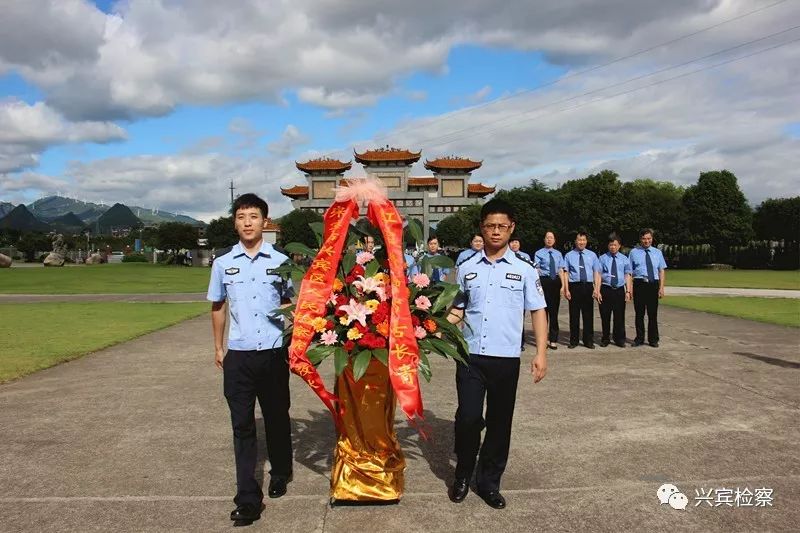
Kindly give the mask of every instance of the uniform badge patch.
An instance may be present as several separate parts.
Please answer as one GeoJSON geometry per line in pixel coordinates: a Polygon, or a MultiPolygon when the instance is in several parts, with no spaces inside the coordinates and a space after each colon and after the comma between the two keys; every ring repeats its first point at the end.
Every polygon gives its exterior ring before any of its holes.
{"type": "Polygon", "coordinates": [[[505,277],[507,279],[518,281],[522,281],[522,276],[519,274],[511,273],[507,273],[505,277]]]}
{"type": "Polygon", "coordinates": [[[230,275],[234,275],[239,273],[240,271],[240,269],[235,267],[232,267],[225,270],[225,274],[230,275]]]}
{"type": "Polygon", "coordinates": [[[536,280],[536,288],[540,295],[544,296],[544,294],[542,284],[540,279],[538,277],[536,280]]]}
{"type": "Polygon", "coordinates": [[[464,279],[467,280],[471,280],[477,277],[477,273],[476,272],[472,272],[465,275],[464,279]]]}

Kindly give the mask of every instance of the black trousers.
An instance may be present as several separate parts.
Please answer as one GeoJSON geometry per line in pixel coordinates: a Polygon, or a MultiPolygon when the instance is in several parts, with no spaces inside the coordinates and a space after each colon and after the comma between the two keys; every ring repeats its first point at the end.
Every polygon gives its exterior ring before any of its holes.
{"type": "Polygon", "coordinates": [[[613,342],[619,345],[625,343],[625,310],[626,306],[625,297],[625,287],[613,288],[607,285],[601,285],[601,292],[602,301],[599,306],[602,326],[602,340],[606,342],[610,340],[611,326],[612,314],[613,316],[613,342]]]}
{"type": "Polygon", "coordinates": [[[257,438],[255,418],[255,401],[258,400],[264,419],[267,454],[271,467],[270,476],[288,478],[292,472],[292,449],[289,410],[290,404],[288,354],[284,348],[262,351],[243,351],[229,350],[223,362],[224,376],[224,393],[230,409],[233,433],[233,440],[236,465],[237,493],[234,502],[238,505],[249,503],[261,505],[263,492],[255,477],[257,462],[257,438]]]}
{"type": "Polygon", "coordinates": [[[540,277],[547,307],[547,313],[549,326],[548,337],[549,342],[558,342],[559,330],[558,316],[561,298],[560,291],[563,284],[559,276],[554,279],[548,277],[540,277]]]}
{"type": "Polygon", "coordinates": [[[636,341],[640,342],[644,342],[645,333],[644,316],[646,311],[648,318],[647,334],[649,343],[654,343],[659,342],[659,334],[657,320],[657,316],[659,300],[658,296],[659,286],[658,281],[652,283],[639,279],[634,279],[634,290],[633,297],[635,312],[636,341]]]}
{"type": "Polygon", "coordinates": [[[455,452],[457,456],[456,477],[470,479],[477,466],[476,474],[478,490],[483,493],[499,490],[501,478],[506,466],[509,452],[512,422],[520,365],[520,358],[495,357],[470,354],[468,366],[457,364],[456,378],[458,406],[455,418],[455,452]],[[481,446],[481,430],[486,427],[485,437],[481,446]],[[486,414],[484,420],[484,397],[486,401],[486,414]]]}
{"type": "Polygon", "coordinates": [[[581,315],[583,320],[583,342],[585,346],[590,346],[594,343],[593,339],[594,331],[593,320],[594,316],[593,311],[594,304],[593,295],[593,284],[590,282],[569,282],[569,289],[571,296],[569,303],[570,331],[570,344],[574,345],[578,344],[580,329],[580,321],[581,315]]]}

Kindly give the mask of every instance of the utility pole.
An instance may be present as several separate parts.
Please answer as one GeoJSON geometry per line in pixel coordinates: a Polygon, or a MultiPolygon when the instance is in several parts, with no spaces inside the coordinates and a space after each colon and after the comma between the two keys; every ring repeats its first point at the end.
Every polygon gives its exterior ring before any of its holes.
{"type": "Polygon", "coordinates": [[[234,190],[235,190],[232,178],[230,182],[230,188],[229,186],[231,197],[231,206],[233,206],[234,200],[234,190]]]}

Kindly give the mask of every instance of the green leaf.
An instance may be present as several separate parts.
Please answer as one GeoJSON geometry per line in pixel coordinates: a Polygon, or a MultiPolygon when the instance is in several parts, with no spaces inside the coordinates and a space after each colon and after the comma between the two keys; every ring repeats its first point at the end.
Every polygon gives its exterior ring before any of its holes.
{"type": "Polygon", "coordinates": [[[451,324],[446,318],[442,318],[434,317],[433,319],[437,324],[440,330],[442,330],[451,340],[455,342],[459,352],[462,357],[467,357],[469,353],[469,349],[462,332],[455,324],[451,324]]]}
{"type": "Polygon", "coordinates": [[[451,344],[441,339],[440,339],[434,337],[429,339],[433,345],[438,352],[459,361],[464,362],[463,357],[459,353],[457,349],[451,344]]]}
{"type": "Polygon", "coordinates": [[[309,224],[309,226],[312,230],[317,238],[318,246],[321,247],[324,239],[324,223],[320,222],[314,222],[309,224]]]}
{"type": "Polygon", "coordinates": [[[434,351],[434,348],[427,337],[426,339],[422,339],[418,340],[418,345],[420,349],[420,354],[422,354],[422,350],[425,350],[429,352],[434,351]]]}
{"type": "Polygon", "coordinates": [[[384,349],[376,349],[372,351],[372,355],[386,366],[388,367],[388,350],[384,349]]]}
{"type": "Polygon", "coordinates": [[[362,350],[355,358],[353,364],[353,372],[354,378],[357,382],[365,374],[369,365],[373,353],[369,350],[362,350]]]}
{"type": "Polygon", "coordinates": [[[441,254],[430,257],[425,257],[430,265],[434,267],[443,268],[453,268],[455,265],[452,259],[447,256],[441,254]]]}
{"type": "Polygon", "coordinates": [[[284,248],[287,252],[295,254],[299,254],[311,258],[315,257],[317,252],[302,243],[297,242],[293,242],[287,244],[284,248]]]}
{"type": "Polygon", "coordinates": [[[459,285],[442,282],[441,286],[443,287],[441,294],[436,299],[430,311],[431,314],[436,314],[440,311],[449,308],[452,304],[455,297],[459,294],[460,290],[459,285]]]}
{"type": "Polygon", "coordinates": [[[416,219],[408,218],[408,224],[407,228],[410,236],[417,244],[422,243],[423,239],[423,228],[421,223],[416,219]]]}
{"type": "Polygon", "coordinates": [[[306,354],[310,362],[316,366],[323,360],[329,356],[334,352],[334,347],[330,346],[322,345],[318,345],[313,348],[309,349],[306,354]]]}
{"type": "Polygon", "coordinates": [[[341,375],[348,363],[349,358],[349,354],[341,347],[335,347],[334,352],[334,360],[335,372],[337,376],[341,375]]]}
{"type": "Polygon", "coordinates": [[[427,355],[421,352],[419,361],[418,365],[418,369],[427,382],[430,382],[432,374],[430,363],[427,357],[427,355]]]}
{"type": "Polygon", "coordinates": [[[376,275],[380,269],[380,265],[378,260],[373,260],[366,264],[365,271],[365,277],[371,277],[376,275]]]}
{"type": "Polygon", "coordinates": [[[292,282],[298,286],[302,283],[303,278],[306,273],[306,269],[302,267],[298,267],[291,272],[291,276],[292,282]]]}
{"type": "Polygon", "coordinates": [[[343,256],[342,263],[342,267],[345,275],[349,275],[350,272],[356,263],[356,255],[354,252],[350,252],[343,256]]]}

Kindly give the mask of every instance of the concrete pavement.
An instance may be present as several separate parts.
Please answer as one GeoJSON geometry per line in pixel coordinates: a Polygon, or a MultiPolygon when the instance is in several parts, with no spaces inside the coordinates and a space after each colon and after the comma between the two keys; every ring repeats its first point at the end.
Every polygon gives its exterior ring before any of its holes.
{"type": "MultiPolygon", "coordinates": [[[[524,352],[509,465],[502,486],[510,507],[497,512],[471,493],[461,505],[450,503],[445,492],[452,475],[452,421],[456,406],[453,363],[432,357],[434,380],[423,385],[426,419],[433,438],[425,442],[398,417],[398,432],[407,459],[406,494],[399,506],[329,508],[326,504],[334,432],[330,418],[311,390],[295,376],[292,381],[295,457],[295,477],[285,498],[267,501],[263,518],[249,529],[255,531],[528,531],[795,531],[800,520],[800,349],[799,330],[678,309],[661,307],[661,348],[560,348],[550,354],[548,378],[535,386],[526,372],[533,348],[524,352]],[[772,507],[695,506],[696,489],[772,488],[772,507]],[[679,512],[657,502],[656,490],[663,482],[673,483],[689,497],[689,508],[679,512]]],[[[227,408],[221,392],[221,374],[213,367],[209,319],[201,317],[38,373],[0,387],[0,531],[228,531],[234,484],[233,458],[227,408]]],[[[324,364],[326,382],[332,386],[332,364],[324,364]]],[[[634,324],[630,305],[627,325],[634,324]]],[[[563,304],[561,326],[567,323],[563,304]]]]}

